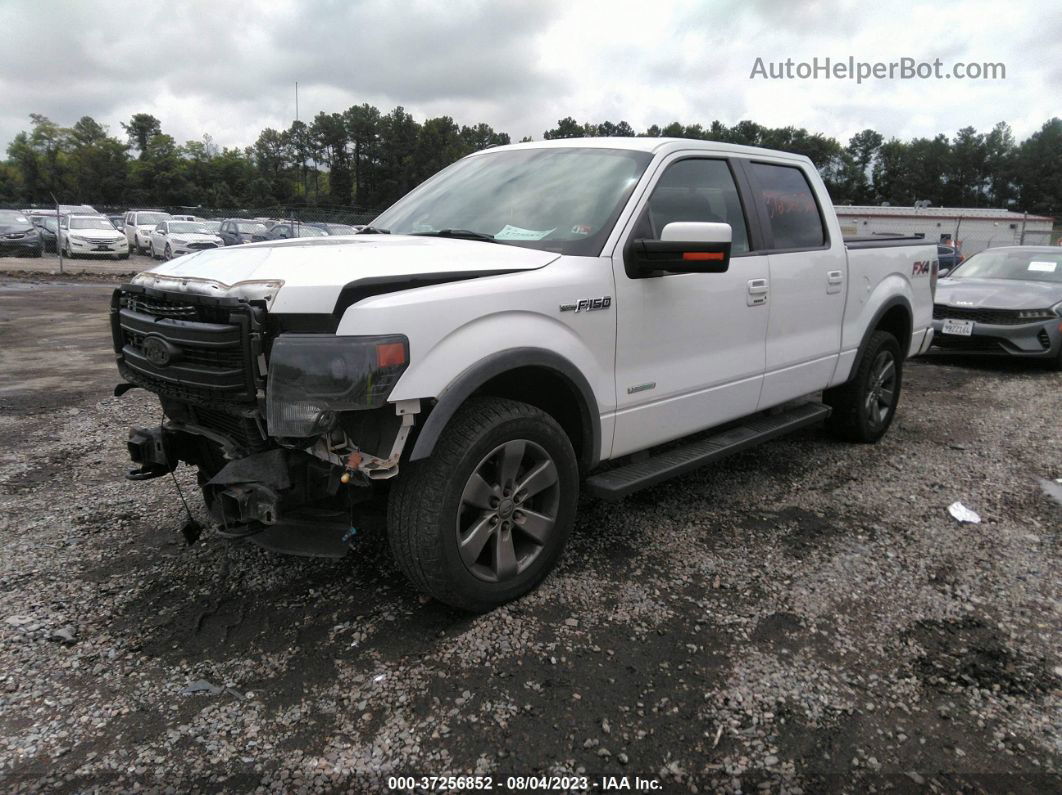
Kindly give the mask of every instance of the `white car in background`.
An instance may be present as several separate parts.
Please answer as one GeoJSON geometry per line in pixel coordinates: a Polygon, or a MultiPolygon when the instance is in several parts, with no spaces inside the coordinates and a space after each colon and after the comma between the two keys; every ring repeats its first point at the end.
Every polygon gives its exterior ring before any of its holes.
{"type": "Polygon", "coordinates": [[[170,214],[162,211],[131,210],[125,214],[124,229],[130,248],[141,254],[146,253],[150,245],[151,234],[157,225],[163,221],[170,219],[170,214]]]}
{"type": "Polygon", "coordinates": [[[149,254],[156,259],[161,258],[167,260],[177,256],[207,249],[219,248],[224,245],[223,240],[203,223],[170,219],[158,223],[150,235],[149,246],[149,254]]]}
{"type": "Polygon", "coordinates": [[[129,255],[129,245],[125,236],[115,228],[107,217],[100,215],[68,215],[61,219],[58,231],[58,246],[65,257],[72,258],[79,256],[108,256],[118,259],[127,259],[129,255]]]}

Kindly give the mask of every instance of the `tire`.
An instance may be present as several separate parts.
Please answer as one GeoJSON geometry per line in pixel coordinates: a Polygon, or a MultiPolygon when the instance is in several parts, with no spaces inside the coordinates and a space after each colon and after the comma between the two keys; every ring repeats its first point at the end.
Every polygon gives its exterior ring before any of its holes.
{"type": "Polygon", "coordinates": [[[416,587],[445,604],[471,612],[484,612],[519,597],[535,588],[556,565],[569,535],[576,511],[579,482],[577,460],[570,440],[553,417],[530,405],[502,398],[473,398],[455,414],[439,439],[430,459],[403,464],[388,496],[388,541],[399,567],[416,587]]]}
{"type": "Polygon", "coordinates": [[[168,242],[164,250],[163,257],[164,260],[168,261],[172,259],[172,251],[171,247],[168,242]]]}
{"type": "Polygon", "coordinates": [[[899,343],[893,335],[877,329],[870,337],[856,372],[846,384],[824,391],[824,401],[834,410],[827,424],[831,431],[840,438],[856,443],[875,443],[884,436],[892,422],[899,401],[902,385],[902,358],[899,343]]]}

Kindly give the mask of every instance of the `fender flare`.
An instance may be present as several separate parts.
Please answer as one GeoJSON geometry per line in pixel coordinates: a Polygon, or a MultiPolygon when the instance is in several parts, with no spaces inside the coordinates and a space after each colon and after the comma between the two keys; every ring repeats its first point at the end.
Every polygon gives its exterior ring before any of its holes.
{"type": "MultiPolygon", "coordinates": [[[[864,333],[851,368],[849,380],[857,373],[870,338],[877,329],[882,319],[888,311],[897,306],[904,308],[913,324],[914,313],[910,303],[906,297],[901,295],[894,295],[884,301],[874,314],[864,333]]],[[[906,360],[909,347],[910,336],[913,332],[913,325],[909,336],[907,349],[903,349],[903,340],[899,340],[902,356],[906,360]]]]}
{"type": "Polygon", "coordinates": [[[460,407],[478,389],[495,377],[509,371],[530,366],[541,367],[555,371],[572,385],[580,397],[580,414],[584,430],[583,449],[575,452],[588,471],[599,463],[601,439],[600,415],[596,399],[588,381],[581,371],[566,358],[550,350],[528,347],[520,347],[497,352],[486,357],[463,371],[441,391],[434,406],[420,429],[410,457],[411,462],[430,456],[443,430],[460,407]]]}

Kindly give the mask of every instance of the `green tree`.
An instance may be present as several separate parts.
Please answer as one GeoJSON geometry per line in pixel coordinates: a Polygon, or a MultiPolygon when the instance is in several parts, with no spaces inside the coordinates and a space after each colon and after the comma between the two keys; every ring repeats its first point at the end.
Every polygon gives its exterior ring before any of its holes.
{"type": "Polygon", "coordinates": [[[129,144],[137,149],[141,160],[146,158],[149,140],[155,136],[161,134],[161,123],[156,117],[146,113],[137,113],[132,116],[128,124],[124,123],[121,124],[127,135],[129,144]]]}

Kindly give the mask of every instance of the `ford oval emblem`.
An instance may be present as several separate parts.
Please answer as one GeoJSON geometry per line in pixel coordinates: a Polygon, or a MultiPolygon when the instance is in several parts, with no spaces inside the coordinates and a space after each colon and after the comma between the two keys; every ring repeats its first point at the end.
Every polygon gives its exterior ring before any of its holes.
{"type": "Polygon", "coordinates": [[[180,350],[161,337],[155,336],[147,336],[143,341],[141,346],[143,354],[152,364],[158,367],[165,367],[172,363],[179,356],[180,350]]]}

